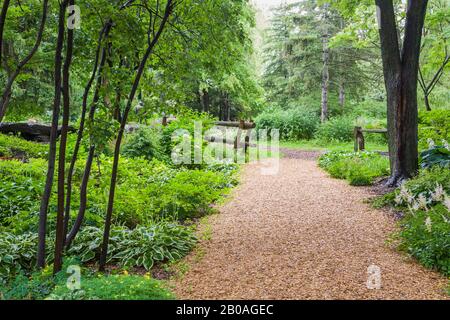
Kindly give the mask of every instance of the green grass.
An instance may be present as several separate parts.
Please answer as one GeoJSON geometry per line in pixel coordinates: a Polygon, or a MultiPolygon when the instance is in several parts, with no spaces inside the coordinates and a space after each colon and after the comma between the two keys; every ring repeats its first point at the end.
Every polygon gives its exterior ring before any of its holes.
{"type": "MultiPolygon", "coordinates": [[[[307,151],[354,151],[354,142],[341,142],[325,143],[318,140],[303,140],[301,141],[280,141],[280,147],[282,148],[299,149],[307,151]]],[[[388,150],[388,145],[366,142],[366,151],[376,151],[387,152],[388,150]]]]}
{"type": "Polygon", "coordinates": [[[55,300],[171,300],[176,298],[165,286],[163,282],[157,280],[151,279],[147,276],[121,275],[113,275],[107,276],[100,275],[87,278],[81,278],[81,290],[72,291],[67,288],[66,284],[57,286],[51,295],[46,299],[55,300]]]}

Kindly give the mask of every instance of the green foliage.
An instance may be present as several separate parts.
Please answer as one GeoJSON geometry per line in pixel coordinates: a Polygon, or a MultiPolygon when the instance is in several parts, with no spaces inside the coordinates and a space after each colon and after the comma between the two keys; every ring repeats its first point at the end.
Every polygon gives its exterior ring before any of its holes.
{"type": "Polygon", "coordinates": [[[10,231],[17,232],[28,231],[37,215],[40,200],[44,182],[44,178],[46,166],[46,162],[41,159],[31,159],[28,164],[16,160],[0,161],[0,179],[1,183],[0,190],[0,230],[7,228],[10,231]]]}
{"type": "MultiPolygon", "coordinates": [[[[111,232],[108,254],[108,263],[114,263],[124,267],[142,267],[148,270],[151,269],[155,262],[173,261],[183,258],[192,248],[196,242],[192,228],[179,225],[172,222],[162,222],[146,226],[139,226],[131,230],[124,227],[114,227],[111,232]]],[[[100,253],[103,234],[103,230],[95,227],[84,227],[67,254],[81,258],[82,263],[92,262],[100,253]]]]}
{"type": "Polygon", "coordinates": [[[400,248],[419,260],[422,264],[429,268],[437,269],[446,275],[450,275],[450,200],[449,196],[450,192],[450,170],[437,166],[432,168],[421,170],[416,177],[405,182],[402,187],[377,199],[376,206],[387,205],[392,206],[398,211],[402,211],[406,214],[400,222],[400,231],[394,236],[399,242],[400,248]]]}
{"type": "Polygon", "coordinates": [[[422,149],[428,149],[430,139],[437,144],[441,144],[442,140],[450,141],[450,110],[435,110],[428,112],[422,110],[419,114],[419,147],[422,149]]]}
{"type": "Polygon", "coordinates": [[[338,118],[334,118],[322,124],[318,129],[316,134],[316,138],[325,142],[345,142],[353,140],[354,124],[353,119],[346,117],[342,117],[338,118]]]}
{"type": "Polygon", "coordinates": [[[444,205],[440,204],[427,211],[422,210],[412,213],[407,214],[401,222],[401,230],[397,235],[401,241],[400,248],[414,257],[427,268],[433,268],[438,270],[447,276],[450,276],[450,217],[449,210],[444,205]]]}
{"type": "MultiPolygon", "coordinates": [[[[195,112],[184,108],[177,116],[177,119],[163,128],[161,143],[163,147],[164,153],[168,158],[171,158],[174,148],[183,141],[183,135],[188,133],[191,138],[191,148],[192,160],[194,156],[194,136],[195,122],[201,123],[202,129],[202,134],[214,126],[214,118],[208,114],[195,112]]],[[[195,164],[187,167],[196,167],[195,164]]],[[[202,145],[205,146],[206,142],[202,145]]]]}
{"type": "Polygon", "coordinates": [[[280,139],[285,140],[291,140],[312,139],[319,124],[319,118],[315,112],[301,108],[294,108],[286,110],[276,109],[269,109],[260,114],[256,119],[257,129],[265,129],[269,131],[273,129],[278,129],[280,134],[280,139]]]}
{"type": "MultiPolygon", "coordinates": [[[[148,270],[157,262],[173,261],[183,258],[192,248],[196,242],[193,228],[179,225],[173,222],[161,222],[143,226],[139,226],[134,229],[129,229],[125,227],[114,227],[111,232],[108,261],[124,267],[142,267],[148,270]]],[[[37,233],[24,233],[19,235],[3,232],[0,235],[0,280],[11,278],[20,273],[28,273],[34,268],[36,260],[37,233]]],[[[80,259],[82,263],[93,262],[100,252],[103,234],[103,229],[95,227],[83,227],[67,254],[80,259]]],[[[52,245],[55,237],[51,235],[48,240],[48,263],[52,262],[52,245]]]]}
{"type": "Polygon", "coordinates": [[[429,168],[435,166],[439,166],[447,168],[450,168],[450,149],[440,146],[435,146],[421,153],[421,164],[422,168],[429,168]]]}
{"type": "Polygon", "coordinates": [[[148,160],[156,159],[164,161],[163,148],[161,144],[161,136],[160,132],[155,129],[141,127],[135,132],[126,137],[126,141],[123,145],[122,150],[122,155],[126,157],[137,158],[142,157],[148,160]]]}
{"type": "Polygon", "coordinates": [[[43,144],[36,143],[27,141],[18,137],[8,135],[0,134],[0,157],[10,158],[14,157],[15,158],[25,159],[32,158],[46,158],[48,151],[48,146],[43,144]]]}
{"type": "Polygon", "coordinates": [[[98,275],[85,278],[83,277],[81,281],[81,289],[74,291],[69,290],[65,285],[58,285],[47,299],[50,300],[167,300],[175,298],[173,294],[164,286],[162,282],[147,277],[126,275],[110,275],[108,276],[98,275]]]}
{"type": "Polygon", "coordinates": [[[330,152],[320,157],[319,162],[320,167],[326,170],[332,177],[340,179],[347,179],[351,185],[359,186],[370,185],[373,183],[376,178],[386,176],[389,174],[389,160],[377,153],[367,152],[352,153],[342,152],[330,152]]]}

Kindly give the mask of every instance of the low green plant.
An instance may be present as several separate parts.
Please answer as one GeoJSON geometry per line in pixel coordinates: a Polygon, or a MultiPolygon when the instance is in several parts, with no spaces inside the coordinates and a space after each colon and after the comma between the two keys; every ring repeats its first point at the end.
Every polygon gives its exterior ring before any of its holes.
{"type": "Polygon", "coordinates": [[[168,161],[167,157],[164,152],[161,142],[162,135],[159,130],[146,127],[142,127],[135,132],[127,136],[122,148],[122,155],[126,157],[137,158],[142,157],[148,160],[156,159],[160,160],[164,160],[168,161]]]}
{"type": "Polygon", "coordinates": [[[443,140],[450,141],[450,110],[442,109],[438,110],[426,111],[421,111],[419,114],[419,147],[423,150],[429,148],[429,140],[432,140],[439,144],[443,140]]]}
{"type": "Polygon", "coordinates": [[[397,235],[401,242],[399,248],[403,250],[415,258],[426,267],[432,269],[437,269],[445,275],[450,277],[450,216],[449,211],[442,203],[426,210],[415,211],[407,214],[400,223],[401,229],[397,235]]]}
{"type": "Polygon", "coordinates": [[[446,168],[450,168],[450,149],[447,143],[447,146],[434,146],[429,149],[422,152],[421,155],[421,164],[422,168],[430,168],[434,166],[440,166],[446,168]]]}
{"type": "Polygon", "coordinates": [[[340,179],[347,179],[351,185],[358,186],[371,185],[376,178],[386,176],[389,174],[389,159],[377,153],[371,152],[359,152],[355,153],[341,152],[330,152],[323,155],[319,158],[319,166],[326,170],[332,177],[340,179]]]}
{"type": "Polygon", "coordinates": [[[285,140],[291,140],[312,139],[319,124],[319,118],[315,112],[304,108],[297,107],[286,110],[282,110],[277,108],[268,109],[257,117],[256,120],[257,129],[267,129],[269,132],[274,129],[279,129],[280,139],[285,140]]]}
{"type": "MultiPolygon", "coordinates": [[[[111,232],[108,254],[108,262],[112,263],[125,267],[143,267],[149,271],[155,262],[172,261],[180,259],[188,253],[196,243],[196,239],[193,228],[179,225],[172,222],[161,222],[150,226],[140,226],[132,230],[122,227],[114,227],[111,232]]],[[[68,250],[68,254],[80,258],[82,263],[91,262],[99,255],[101,247],[103,233],[102,229],[94,227],[85,227],[76,239],[72,247],[68,250]]]]}
{"type": "Polygon", "coordinates": [[[395,238],[399,241],[399,247],[406,252],[420,261],[425,267],[436,269],[448,276],[450,275],[450,183],[450,170],[437,166],[427,169],[420,170],[418,176],[405,182],[400,188],[377,199],[376,206],[388,205],[393,207],[398,211],[404,212],[404,216],[400,221],[400,230],[395,234],[395,238]]]}
{"type": "Polygon", "coordinates": [[[345,142],[353,140],[354,126],[355,128],[354,122],[351,118],[347,117],[340,117],[338,118],[334,118],[320,125],[315,136],[318,139],[324,142],[345,142]]]}
{"type": "Polygon", "coordinates": [[[62,284],[57,286],[47,299],[50,300],[171,300],[176,298],[164,285],[163,282],[153,279],[151,279],[147,276],[123,275],[111,275],[105,276],[101,275],[97,275],[86,278],[81,277],[81,289],[72,291],[68,289],[66,285],[62,284]]]}
{"type": "Polygon", "coordinates": [[[30,142],[15,136],[0,134],[0,157],[13,158],[13,157],[22,159],[35,158],[46,158],[48,153],[48,145],[38,143],[34,142],[30,142]]]}

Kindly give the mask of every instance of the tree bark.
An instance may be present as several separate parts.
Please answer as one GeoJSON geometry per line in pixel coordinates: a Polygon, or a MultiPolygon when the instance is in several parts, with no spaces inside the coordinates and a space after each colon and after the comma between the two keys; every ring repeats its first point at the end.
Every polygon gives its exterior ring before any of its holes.
{"type": "Polygon", "coordinates": [[[329,47],[328,42],[329,44],[328,23],[328,3],[324,7],[325,12],[324,17],[324,31],[322,36],[323,52],[322,60],[323,64],[322,79],[322,90],[321,111],[321,122],[323,123],[327,121],[328,117],[328,101],[329,79],[329,47]]]}
{"type": "Polygon", "coordinates": [[[38,240],[37,261],[37,265],[40,269],[45,267],[45,258],[46,250],[45,246],[47,223],[47,219],[48,207],[51,194],[54,176],[56,157],[56,149],[57,139],[58,123],[60,111],[61,95],[61,80],[62,56],[65,28],[65,10],[67,6],[67,0],[66,0],[61,3],[59,8],[58,29],[58,33],[55,54],[54,77],[54,97],[52,121],[52,127],[50,137],[50,142],[47,173],[45,185],[40,207],[39,219],[38,240]]]}
{"type": "Polygon", "coordinates": [[[345,90],[345,85],[343,81],[340,81],[339,86],[339,103],[341,108],[341,112],[344,113],[345,103],[345,99],[346,95],[345,90]]]}
{"type": "MultiPolygon", "coordinates": [[[[72,243],[79,231],[83,222],[87,205],[87,190],[96,148],[95,143],[92,136],[90,136],[90,146],[88,156],[87,158],[80,190],[80,205],[76,219],[68,236],[66,242],[66,248],[70,248],[72,243]]],[[[89,112],[89,120],[93,125],[95,114],[97,104],[100,98],[100,91],[102,84],[102,76],[107,57],[107,49],[103,48],[98,72],[96,85],[92,103],[89,112]]],[[[105,28],[104,38],[107,38],[112,27],[112,21],[109,22],[105,28]]]]}
{"type": "MultiPolygon", "coordinates": [[[[62,89],[63,99],[63,117],[61,134],[60,139],[60,143],[58,165],[57,203],[56,231],[55,240],[54,263],[53,271],[55,274],[62,270],[62,261],[66,232],[64,224],[65,210],[65,174],[66,154],[68,131],[70,112],[70,68],[73,56],[73,42],[74,32],[72,28],[67,28],[67,34],[66,55],[63,70],[63,85],[62,89]]],[[[72,6],[75,4],[75,0],[69,0],[67,5],[72,6]]]]}
{"type": "Polygon", "coordinates": [[[408,5],[406,17],[405,35],[401,53],[399,48],[394,8],[392,0],[376,0],[380,26],[381,49],[385,82],[387,95],[388,115],[389,146],[391,169],[391,177],[388,182],[389,185],[396,185],[416,174],[418,167],[418,129],[417,90],[419,63],[421,38],[428,0],[422,0],[408,1],[408,5]]]}
{"type": "MultiPolygon", "coordinates": [[[[154,35],[152,40],[150,41],[145,53],[139,65],[127,103],[124,111],[115,146],[113,165],[110,184],[110,189],[107,210],[105,220],[105,226],[101,253],[99,261],[99,271],[104,271],[106,266],[108,249],[112,217],[116,185],[121,145],[129,112],[130,112],[137,91],[147,62],[164,29],[167,22],[172,12],[174,5],[173,0],[167,0],[165,11],[160,24],[158,30],[154,35]]],[[[151,30],[148,30],[148,36],[150,37],[151,30]]]]}
{"type": "MultiPolygon", "coordinates": [[[[29,53],[23,60],[19,62],[14,72],[11,73],[8,78],[0,100],[0,122],[2,122],[5,115],[11,97],[12,91],[12,87],[17,77],[20,73],[24,67],[32,58],[37,51],[41,43],[47,17],[48,9],[48,0],[44,0],[43,5],[42,17],[41,20],[36,38],[35,44],[29,53]]],[[[1,46],[3,46],[3,39],[1,39],[1,46]]],[[[0,25],[5,22],[3,18],[0,25]]],[[[3,38],[3,29],[1,35],[3,38]]],[[[2,51],[2,47],[0,47],[0,52],[2,51]]],[[[3,15],[3,11],[4,8],[3,6],[2,13],[3,15]]],[[[6,11],[5,13],[4,13],[6,18],[6,11]]],[[[3,26],[1,26],[2,30],[3,26]]]]}
{"type": "Polygon", "coordinates": [[[0,15],[0,66],[1,64],[3,48],[3,39],[4,27],[8,10],[9,9],[10,1],[11,0],[4,0],[2,7],[2,9],[0,15]]]}
{"type": "MultiPolygon", "coordinates": [[[[87,104],[90,90],[95,79],[99,68],[99,60],[101,60],[100,65],[100,70],[102,69],[101,65],[104,64],[104,58],[100,59],[100,53],[102,45],[102,39],[108,36],[110,30],[112,25],[111,19],[102,29],[100,33],[94,61],[94,65],[92,73],[90,78],[85,88],[82,100],[82,110],[80,124],[78,132],[75,146],[67,176],[67,190],[65,212],[64,225],[65,235],[67,235],[68,226],[70,217],[71,204],[72,186],[72,181],[79,150],[80,148],[85,126],[85,122],[87,110],[87,104]]],[[[96,92],[96,97],[98,94],[96,92]]],[[[95,91],[98,92],[98,89],[95,91]]],[[[102,56],[104,57],[104,53],[102,56]]],[[[83,215],[84,218],[84,212],[83,215]]]]}

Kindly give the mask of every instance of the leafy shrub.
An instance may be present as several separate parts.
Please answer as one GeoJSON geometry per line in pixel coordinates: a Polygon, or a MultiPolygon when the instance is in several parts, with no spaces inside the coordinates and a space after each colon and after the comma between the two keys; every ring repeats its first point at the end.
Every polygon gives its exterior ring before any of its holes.
{"type": "Polygon", "coordinates": [[[437,146],[431,148],[421,153],[421,164],[422,168],[429,168],[435,166],[439,166],[443,167],[450,168],[450,150],[447,144],[447,147],[437,146]]]}
{"type": "Polygon", "coordinates": [[[105,276],[99,275],[81,279],[81,290],[71,291],[64,285],[58,285],[47,299],[52,300],[167,300],[176,298],[169,290],[164,287],[162,282],[147,277],[126,275],[115,275],[105,276]]]}
{"type": "Polygon", "coordinates": [[[265,129],[269,131],[273,129],[278,129],[280,132],[280,139],[285,140],[291,140],[312,139],[319,123],[319,117],[312,111],[300,108],[295,108],[286,110],[276,109],[270,109],[259,115],[256,120],[257,129],[265,129]]]}
{"type": "Polygon", "coordinates": [[[446,276],[450,276],[450,216],[449,211],[444,205],[440,204],[427,211],[422,210],[412,213],[407,214],[401,222],[401,230],[398,235],[401,240],[400,248],[407,252],[414,257],[421,263],[428,268],[434,268],[440,271],[446,276]]]}
{"type": "Polygon", "coordinates": [[[319,162],[319,166],[326,170],[332,177],[340,179],[347,179],[351,185],[360,186],[372,184],[377,177],[385,176],[389,174],[389,159],[376,153],[368,152],[349,153],[343,152],[330,152],[320,157],[319,162]]]}
{"type": "MultiPolygon", "coordinates": [[[[190,251],[196,242],[192,228],[181,226],[175,223],[166,222],[162,222],[145,227],[140,226],[132,230],[122,227],[114,227],[111,232],[108,254],[108,262],[118,264],[125,267],[143,267],[148,270],[158,261],[172,261],[180,259],[190,251]]],[[[84,227],[69,250],[67,254],[80,258],[83,263],[93,261],[100,252],[103,234],[103,230],[95,227],[84,227]]]]}
{"type": "Polygon", "coordinates": [[[353,140],[354,124],[353,119],[345,117],[341,117],[339,118],[335,118],[328,121],[320,125],[316,134],[316,138],[322,141],[327,142],[347,142],[353,140]]]}
{"type": "Polygon", "coordinates": [[[48,153],[48,145],[31,142],[25,140],[17,137],[8,135],[0,134],[0,157],[4,157],[8,158],[12,157],[25,158],[46,158],[48,153]]]}
{"type": "Polygon", "coordinates": [[[450,110],[434,110],[429,112],[425,111],[421,111],[419,114],[419,147],[422,149],[428,149],[428,142],[430,139],[438,143],[439,143],[443,140],[450,141],[450,110]]]}
{"type": "Polygon", "coordinates": [[[155,129],[147,128],[140,128],[137,132],[133,133],[127,137],[127,140],[124,144],[122,148],[122,154],[126,157],[137,158],[142,157],[148,160],[156,159],[161,160],[167,160],[164,154],[163,149],[161,145],[161,133],[155,129]]]}
{"type": "Polygon", "coordinates": [[[377,201],[377,205],[389,205],[394,207],[398,210],[405,212],[405,216],[400,222],[401,230],[396,234],[396,238],[400,241],[400,248],[407,252],[419,260],[423,264],[429,268],[434,268],[441,271],[446,275],[450,275],[450,170],[437,166],[429,169],[421,170],[416,177],[406,182],[398,189],[382,197],[377,201]]]}
{"type": "Polygon", "coordinates": [[[46,165],[45,161],[40,159],[33,159],[28,163],[24,163],[16,160],[0,161],[0,230],[4,227],[11,226],[17,230],[27,231],[28,225],[24,223],[27,222],[37,213],[43,187],[46,165]],[[25,230],[21,227],[24,226],[25,230]]]}
{"type": "MultiPolygon", "coordinates": [[[[173,151],[178,144],[183,140],[182,136],[175,137],[174,134],[178,132],[185,131],[190,134],[190,137],[192,137],[191,143],[192,147],[192,157],[194,157],[194,136],[195,122],[201,122],[202,126],[202,133],[204,133],[208,130],[214,126],[214,119],[208,114],[195,112],[191,110],[183,110],[178,116],[177,114],[177,119],[169,124],[163,128],[162,133],[161,144],[163,148],[164,154],[170,159],[173,151]]],[[[206,147],[206,142],[204,142],[202,147],[206,147]]],[[[190,167],[198,167],[197,165],[187,166],[190,167]]]]}
{"type": "MultiPolygon", "coordinates": [[[[110,243],[108,253],[108,262],[117,264],[126,267],[143,267],[149,270],[155,262],[172,261],[180,259],[188,253],[197,242],[192,228],[169,222],[161,222],[146,226],[139,226],[133,230],[123,227],[113,227],[111,231],[110,243]]],[[[6,279],[22,272],[28,273],[34,268],[36,260],[37,233],[26,233],[19,235],[3,232],[0,235],[0,279],[6,279]]],[[[95,227],[83,227],[67,254],[80,259],[82,263],[92,262],[99,255],[102,243],[103,229],[95,227]]],[[[52,249],[55,235],[51,235],[47,240],[48,254],[47,261],[52,262],[52,249]]]]}

